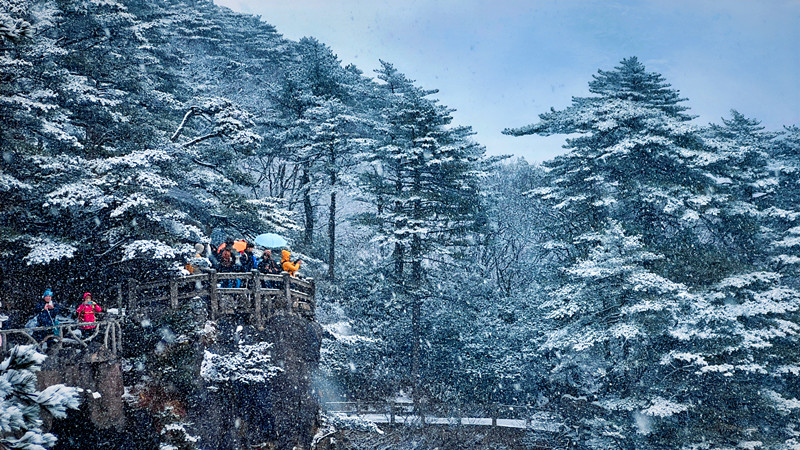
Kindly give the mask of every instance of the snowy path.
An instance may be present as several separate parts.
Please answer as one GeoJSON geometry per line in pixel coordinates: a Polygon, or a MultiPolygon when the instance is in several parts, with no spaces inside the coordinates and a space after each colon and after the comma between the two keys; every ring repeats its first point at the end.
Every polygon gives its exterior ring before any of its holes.
{"type": "MultiPolygon", "coordinates": [[[[531,420],[527,425],[524,419],[497,419],[497,426],[509,428],[529,429],[537,431],[556,432],[560,430],[562,424],[556,422],[531,420]]],[[[492,418],[467,418],[445,417],[425,417],[425,423],[429,425],[458,425],[485,426],[492,426],[492,418]]],[[[352,412],[335,412],[339,415],[350,418],[357,418],[375,423],[392,423],[389,414],[376,414],[372,413],[362,414],[356,414],[352,412]]],[[[394,419],[395,423],[402,424],[419,424],[419,416],[411,415],[395,415],[394,419]]]]}

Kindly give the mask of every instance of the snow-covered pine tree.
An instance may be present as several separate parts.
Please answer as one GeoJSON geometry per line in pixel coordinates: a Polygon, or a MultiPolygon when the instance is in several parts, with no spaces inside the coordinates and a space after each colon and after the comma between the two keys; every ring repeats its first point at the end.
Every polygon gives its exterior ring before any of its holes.
{"type": "Polygon", "coordinates": [[[446,260],[454,247],[467,243],[483,218],[483,202],[479,193],[480,172],[484,149],[469,138],[473,133],[469,127],[452,126],[451,110],[426,97],[435,92],[419,88],[389,63],[381,61],[382,68],[377,71],[384,94],[385,102],[380,112],[383,126],[377,130],[378,147],[369,160],[374,169],[365,173],[362,187],[376,209],[361,218],[372,225],[381,244],[395,247],[391,257],[396,298],[410,314],[411,364],[408,383],[415,388],[414,396],[419,398],[422,328],[422,304],[424,298],[435,298],[436,294],[425,287],[427,267],[434,262],[429,261],[435,254],[446,260]]]}
{"type": "Polygon", "coordinates": [[[207,240],[209,228],[223,223],[253,234],[292,223],[286,211],[272,199],[246,195],[254,183],[242,162],[259,141],[250,114],[226,100],[193,101],[191,80],[181,74],[183,60],[169,59],[160,63],[181,42],[177,33],[165,30],[180,21],[155,5],[134,2],[130,10],[122,2],[40,1],[9,6],[9,32],[4,35],[3,53],[20,58],[3,98],[29,104],[24,108],[13,107],[3,130],[2,188],[13,200],[2,204],[2,263],[10,280],[24,280],[35,264],[37,276],[47,276],[51,270],[79,280],[90,273],[93,283],[106,284],[125,272],[128,260],[149,261],[138,268],[162,269],[191,251],[190,243],[207,240]],[[169,142],[187,109],[210,104],[203,112],[213,122],[209,128],[193,123],[181,129],[195,145],[181,146],[169,142]]]}
{"type": "Polygon", "coordinates": [[[546,163],[548,185],[532,191],[558,214],[550,230],[552,241],[546,245],[563,260],[565,277],[552,285],[552,300],[543,304],[554,327],[541,349],[550,359],[555,392],[570,394],[559,397],[578,438],[590,445],[678,445],[693,436],[736,445],[754,435],[775,443],[788,436],[785,425],[777,432],[755,418],[748,422],[738,406],[749,404],[751,417],[767,415],[764,399],[773,394],[772,405],[791,405],[791,399],[778,387],[788,381],[780,374],[792,365],[779,349],[796,340],[796,293],[775,283],[781,276],[757,271],[764,253],[740,257],[759,243],[758,211],[753,197],[765,175],[763,145],[745,139],[739,125],[757,134],[757,126],[737,117],[714,129],[717,139],[689,124],[679,96],[658,74],[646,72],[636,58],[627,58],[613,71],[600,71],[589,85],[592,97],[574,98],[570,107],[541,114],[539,123],[504,132],[515,135],[579,133],[567,141],[568,154],[546,163]],[[771,394],[756,393],[747,382],[762,368],[776,377],[771,394]],[[740,367],[729,371],[723,384],[702,378],[714,369],[701,370],[702,365],[740,367]],[[727,160],[748,163],[737,168],[722,163],[727,160]],[[587,415],[595,406],[600,408],[600,414],[587,415]],[[677,354],[690,355],[679,364],[677,354]],[[636,242],[634,246],[611,243],[636,242]],[[728,400],[738,395],[738,404],[728,400]],[[718,429],[722,422],[731,428],[718,429]]]}
{"type": "Polygon", "coordinates": [[[81,145],[67,116],[59,108],[56,90],[65,82],[62,74],[45,74],[53,69],[52,57],[65,52],[53,40],[42,36],[43,32],[53,25],[54,8],[50,5],[40,8],[26,1],[6,0],[0,3],[0,98],[0,147],[2,154],[0,161],[0,194],[5,199],[0,205],[0,246],[6,250],[22,235],[32,222],[38,222],[36,211],[30,209],[30,202],[41,196],[30,179],[30,168],[21,156],[41,153],[44,148],[79,149],[81,145]]]}
{"type": "Polygon", "coordinates": [[[42,431],[41,411],[46,411],[54,417],[62,419],[66,417],[67,409],[77,409],[79,405],[79,393],[77,389],[60,384],[50,386],[40,392],[36,388],[36,374],[47,356],[37,353],[34,346],[14,346],[0,364],[0,446],[7,448],[37,450],[54,446],[57,440],[55,435],[42,431]]]}
{"type": "Polygon", "coordinates": [[[363,118],[352,108],[346,106],[338,99],[324,100],[319,106],[309,109],[304,120],[308,122],[309,130],[309,145],[303,152],[318,164],[321,176],[326,176],[323,186],[329,193],[329,207],[327,232],[328,236],[328,279],[335,280],[336,250],[337,201],[337,194],[341,189],[354,181],[351,171],[359,164],[359,157],[371,148],[371,140],[367,138],[369,126],[372,122],[363,118]]]}
{"type": "Polygon", "coordinates": [[[764,212],[767,225],[772,241],[770,246],[774,254],[773,259],[774,269],[785,275],[785,281],[796,289],[800,289],[800,207],[800,138],[800,126],[794,125],[788,127],[775,139],[770,147],[770,162],[769,169],[774,178],[771,180],[774,184],[769,192],[769,206],[764,212]]]}
{"type": "Polygon", "coordinates": [[[704,220],[713,223],[712,229],[717,233],[716,240],[727,243],[725,256],[730,260],[726,265],[734,270],[744,267],[762,264],[765,257],[764,250],[770,238],[761,232],[762,216],[760,210],[768,206],[775,197],[775,179],[769,172],[768,150],[776,133],[764,131],[759,121],[745,117],[736,110],[732,110],[730,119],[722,118],[722,124],[712,124],[704,131],[706,152],[698,155],[692,163],[715,183],[710,190],[714,195],[708,199],[714,207],[714,214],[705,215],[704,220]]]}
{"type": "Polygon", "coordinates": [[[698,294],[670,333],[680,340],[661,363],[676,368],[667,379],[671,381],[676,398],[697,406],[686,412],[689,419],[676,439],[698,442],[704,440],[733,443],[748,442],[779,443],[794,435],[792,423],[797,417],[800,403],[792,407],[797,391],[797,375],[791,371],[797,367],[796,347],[800,330],[800,294],[794,289],[782,239],[791,213],[777,205],[785,206],[785,192],[779,192],[780,174],[788,165],[769,159],[776,142],[776,133],[765,131],[758,121],[732,110],[731,119],[723,119],[722,125],[711,125],[705,134],[708,151],[693,162],[716,182],[715,197],[724,199],[713,216],[707,218],[713,232],[728,244],[725,255],[731,263],[726,277],[698,294]]]}
{"type": "Polygon", "coordinates": [[[263,156],[274,151],[272,142],[264,142],[264,137],[271,133],[266,118],[273,105],[264,95],[264,84],[277,77],[279,71],[291,58],[291,43],[280,36],[273,27],[256,16],[241,14],[216,6],[210,1],[192,2],[171,0],[160,4],[137,5],[141,10],[140,14],[148,18],[147,27],[155,36],[152,50],[165,64],[146,68],[161,80],[156,92],[164,90],[174,99],[173,106],[181,114],[170,125],[169,138],[184,145],[188,153],[181,160],[179,172],[188,172],[173,196],[174,201],[204,223],[209,230],[216,228],[243,235],[255,235],[267,230],[297,230],[297,226],[280,189],[272,189],[271,180],[265,180],[263,169],[263,156]]]}
{"type": "MultiPolygon", "coordinates": [[[[16,202],[4,203],[3,216],[14,233],[3,233],[4,259],[24,262],[5,265],[23,273],[30,264],[46,264],[66,258],[81,260],[76,269],[81,277],[96,268],[96,262],[112,263],[124,258],[125,252],[98,260],[96,256],[134,244],[138,237],[121,231],[127,225],[128,231],[138,228],[134,216],[148,205],[158,203],[164,192],[175,183],[162,171],[172,158],[165,150],[144,150],[158,142],[159,134],[147,118],[152,117],[142,105],[150,104],[135,70],[143,60],[146,42],[136,29],[138,23],[122,4],[115,2],[96,3],[83,1],[55,2],[39,1],[30,6],[35,13],[29,47],[38,49],[42,56],[35,66],[41,70],[39,78],[48,84],[54,105],[44,117],[43,129],[50,129],[31,144],[4,146],[3,172],[22,183],[16,202]],[[64,125],[55,127],[48,114],[64,125]],[[64,131],[54,136],[56,130],[64,131]]],[[[27,123],[11,122],[13,134],[20,136],[35,130],[27,123]]],[[[181,213],[169,213],[166,221],[158,229],[169,229],[181,213]]],[[[47,92],[30,83],[24,86],[28,93],[42,95],[47,92]]],[[[11,50],[24,50],[26,42],[12,42],[11,50]]],[[[153,233],[146,241],[155,242],[157,233],[153,233]]]]}
{"type": "MultiPolygon", "coordinates": [[[[331,169],[335,167],[335,172],[341,172],[350,158],[344,158],[334,165],[330,164],[330,146],[323,151],[320,142],[326,139],[321,127],[329,127],[322,122],[333,120],[346,121],[353,125],[363,121],[354,108],[355,100],[350,93],[351,88],[365,81],[359,73],[345,69],[330,48],[313,38],[303,38],[293,47],[294,61],[288,63],[278,80],[272,84],[270,96],[274,106],[267,123],[270,129],[266,138],[273,150],[279,153],[279,159],[288,162],[297,179],[295,190],[291,203],[301,203],[304,227],[302,243],[310,250],[313,243],[316,223],[313,194],[316,186],[328,184],[331,179],[331,169]],[[343,109],[333,113],[332,105],[340,105],[343,109]]],[[[335,150],[344,153],[353,153],[334,145],[335,150]]],[[[349,131],[351,135],[361,134],[357,128],[349,131]]],[[[331,218],[329,213],[329,239],[331,218]]],[[[329,247],[328,258],[332,255],[329,247]]]]}
{"type": "Polygon", "coordinates": [[[701,241],[703,223],[699,216],[706,209],[712,208],[706,195],[714,183],[689,162],[699,153],[705,152],[697,128],[687,122],[692,118],[680,103],[685,100],[659,74],[648,72],[635,56],[624,60],[612,71],[600,71],[589,84],[589,89],[595,96],[573,98],[572,106],[560,111],[553,110],[542,114],[538,123],[515,129],[506,129],[504,133],[517,136],[532,134],[547,135],[576,133],[580,136],[566,140],[569,153],[545,163],[551,184],[535,192],[550,203],[561,218],[554,222],[555,234],[567,238],[559,253],[568,259],[585,254],[585,247],[568,243],[584,233],[604,226],[604,217],[617,217],[629,234],[641,236],[645,245],[655,245],[664,256],[665,274],[680,281],[697,280],[711,275],[707,268],[714,260],[718,248],[701,241]],[[687,258],[689,254],[700,257],[687,258]]]}

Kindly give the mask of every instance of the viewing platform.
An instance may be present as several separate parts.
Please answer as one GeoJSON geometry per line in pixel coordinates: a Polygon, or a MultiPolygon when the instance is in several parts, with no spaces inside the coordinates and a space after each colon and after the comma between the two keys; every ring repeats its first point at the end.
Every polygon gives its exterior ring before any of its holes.
{"type": "Polygon", "coordinates": [[[125,295],[119,290],[120,305],[129,314],[155,307],[179,308],[181,301],[197,297],[208,299],[208,308],[211,319],[237,314],[248,314],[253,325],[261,329],[266,319],[274,315],[295,314],[313,321],[316,308],[315,299],[315,284],[313,278],[301,278],[290,276],[288,272],[274,275],[262,273],[256,270],[249,272],[219,272],[209,268],[202,273],[153,282],[142,283],[132,278],[128,279],[125,295]],[[239,287],[221,287],[227,284],[233,284],[239,287]]]}
{"type": "Polygon", "coordinates": [[[108,357],[115,357],[122,347],[122,321],[127,317],[142,317],[179,309],[183,301],[199,297],[204,300],[211,320],[236,315],[247,318],[252,325],[262,331],[268,318],[278,315],[293,315],[314,321],[316,307],[315,300],[315,284],[313,278],[301,278],[290,276],[287,271],[280,274],[264,274],[256,270],[249,272],[219,272],[208,268],[201,273],[187,276],[176,276],[165,280],[142,282],[133,278],[128,279],[125,286],[116,285],[117,298],[115,307],[113,301],[104,302],[109,311],[103,313],[103,319],[90,323],[71,322],[44,327],[9,329],[0,329],[3,353],[15,344],[36,346],[41,352],[46,346],[65,344],[88,348],[91,343],[100,342],[108,357]],[[46,336],[39,339],[33,338],[36,333],[48,332],[46,336]],[[93,330],[80,328],[94,325],[93,330]]]}

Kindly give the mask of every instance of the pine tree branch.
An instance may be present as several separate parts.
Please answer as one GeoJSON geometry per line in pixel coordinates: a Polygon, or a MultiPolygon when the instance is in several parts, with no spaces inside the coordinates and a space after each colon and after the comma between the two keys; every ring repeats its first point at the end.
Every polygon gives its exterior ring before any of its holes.
{"type": "Polygon", "coordinates": [[[196,158],[191,158],[193,162],[201,166],[217,170],[218,169],[216,165],[209,163],[204,162],[196,158]]]}
{"type": "Polygon", "coordinates": [[[211,133],[204,136],[199,137],[185,143],[181,145],[181,147],[186,148],[192,146],[209,139],[222,136],[222,133],[218,131],[218,132],[211,133]]]}

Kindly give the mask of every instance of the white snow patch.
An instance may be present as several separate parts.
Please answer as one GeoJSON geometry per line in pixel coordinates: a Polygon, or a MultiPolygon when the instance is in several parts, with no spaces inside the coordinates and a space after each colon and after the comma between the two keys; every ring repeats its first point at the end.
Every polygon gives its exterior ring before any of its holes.
{"type": "Polygon", "coordinates": [[[642,413],[648,416],[661,417],[668,417],[681,412],[687,411],[690,407],[687,405],[673,402],[659,396],[652,400],[651,406],[643,410],[642,413]]]}

